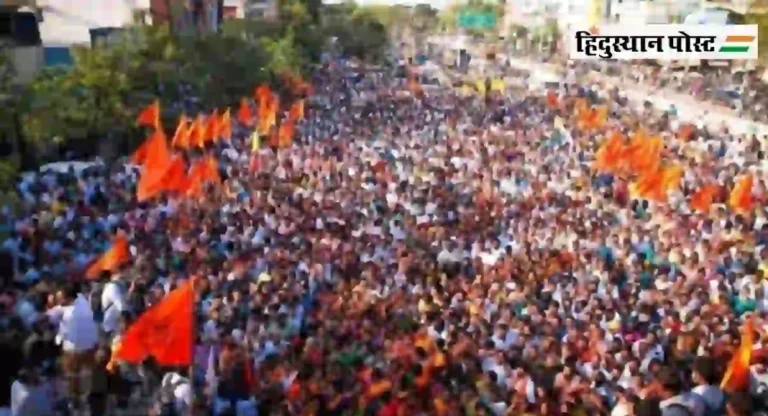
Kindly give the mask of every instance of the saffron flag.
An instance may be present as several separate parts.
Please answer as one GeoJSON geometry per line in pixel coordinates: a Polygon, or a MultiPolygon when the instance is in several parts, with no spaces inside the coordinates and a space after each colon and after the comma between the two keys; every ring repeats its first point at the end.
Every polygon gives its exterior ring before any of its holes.
{"type": "Polygon", "coordinates": [[[254,93],[254,97],[259,104],[259,105],[263,105],[263,102],[268,99],[272,96],[272,92],[270,88],[266,85],[262,84],[255,89],[254,93]]]}
{"type": "Polygon", "coordinates": [[[729,205],[736,213],[745,213],[751,211],[753,203],[752,192],[753,178],[751,174],[747,174],[740,178],[740,179],[736,184],[729,197],[729,205]]]}
{"type": "Polygon", "coordinates": [[[555,109],[559,106],[557,94],[554,91],[550,90],[547,93],[546,97],[547,105],[550,109],[555,109]]]}
{"type": "Polygon", "coordinates": [[[594,164],[596,170],[600,172],[611,173],[615,171],[618,168],[625,150],[624,139],[619,132],[613,132],[605,142],[601,146],[596,153],[596,156],[594,164]]]}
{"type": "Polygon", "coordinates": [[[679,127],[677,132],[677,136],[680,140],[687,141],[691,139],[695,131],[695,127],[689,123],[684,123],[679,127]]]}
{"type": "Polygon", "coordinates": [[[193,352],[194,329],[193,321],[195,294],[192,282],[188,281],[171,292],[161,301],[147,310],[133,323],[126,330],[113,354],[112,360],[136,364],[140,363],[150,356],[161,366],[187,366],[191,364],[193,352]]]}
{"type": "Polygon", "coordinates": [[[240,104],[237,117],[239,122],[243,125],[251,127],[253,123],[253,116],[251,112],[250,104],[246,98],[242,98],[240,104]]]}
{"type": "Polygon", "coordinates": [[[157,129],[161,128],[160,127],[160,107],[159,100],[155,100],[141,111],[138,116],[136,121],[139,126],[149,127],[157,129]]]}
{"type": "Polygon", "coordinates": [[[293,144],[293,140],[295,128],[293,120],[288,119],[283,121],[280,126],[278,134],[278,146],[282,148],[286,148],[291,146],[293,144]]]}
{"type": "Polygon", "coordinates": [[[164,190],[176,195],[183,195],[186,191],[188,185],[187,174],[187,168],[186,163],[183,157],[179,155],[175,155],[171,160],[169,169],[165,172],[163,183],[164,190]]]}
{"type": "Polygon", "coordinates": [[[190,169],[188,177],[186,192],[188,196],[196,197],[201,195],[204,185],[209,182],[219,183],[221,179],[218,169],[218,163],[214,157],[208,155],[208,157],[195,161],[190,169]]]}
{"type": "Polygon", "coordinates": [[[189,147],[189,130],[188,126],[189,122],[188,118],[184,115],[181,115],[178,124],[177,128],[172,139],[172,146],[181,149],[185,149],[189,147]]]}
{"type": "Polygon", "coordinates": [[[217,183],[221,182],[221,178],[219,172],[218,165],[218,161],[212,156],[207,156],[204,161],[205,165],[205,173],[204,178],[209,181],[217,183]]]}
{"type": "Polygon", "coordinates": [[[162,181],[164,175],[169,166],[171,159],[165,136],[161,131],[156,131],[150,139],[151,143],[148,149],[145,162],[143,165],[143,171],[137,187],[137,200],[144,201],[151,197],[152,190],[158,183],[162,181]]]}
{"type": "Polygon", "coordinates": [[[220,122],[219,129],[219,138],[222,139],[230,140],[232,135],[231,120],[231,113],[229,108],[227,108],[218,121],[220,122]]]}
{"type": "Polygon", "coordinates": [[[188,176],[188,181],[186,191],[186,195],[190,197],[197,197],[201,196],[203,188],[205,181],[205,166],[202,161],[198,160],[191,165],[188,176]]]}
{"type": "Polygon", "coordinates": [[[86,278],[97,278],[103,271],[114,272],[123,264],[129,260],[130,255],[127,238],[124,233],[119,233],[113,240],[111,247],[105,252],[94,262],[89,266],[85,273],[86,278]]]}
{"type": "Polygon", "coordinates": [[[574,107],[574,111],[577,116],[581,116],[586,113],[589,109],[586,98],[580,98],[576,100],[574,107]]]}
{"type": "Polygon", "coordinates": [[[139,166],[143,165],[146,159],[149,146],[150,146],[150,140],[151,136],[141,144],[131,156],[130,161],[134,164],[139,166]]]}
{"type": "Polygon", "coordinates": [[[135,164],[142,166],[150,164],[157,164],[159,160],[167,159],[169,155],[165,135],[161,130],[157,130],[148,137],[131,157],[131,161],[135,164]]]}
{"type": "Polygon", "coordinates": [[[754,325],[752,319],[748,319],[742,330],[740,346],[734,354],[721,382],[721,389],[730,393],[746,390],[749,386],[750,378],[750,364],[753,350],[754,338],[754,325]]]}
{"type": "Polygon", "coordinates": [[[661,152],[663,148],[663,143],[660,137],[646,138],[642,132],[638,132],[632,139],[625,155],[625,160],[629,168],[630,173],[641,175],[646,172],[650,171],[654,171],[658,169],[661,161],[661,152]]]}
{"type": "Polygon", "coordinates": [[[275,97],[271,96],[265,100],[265,104],[260,107],[259,116],[260,120],[259,131],[262,134],[268,134],[272,127],[276,125],[277,119],[277,112],[279,108],[279,100],[275,97]]]}
{"type": "Polygon", "coordinates": [[[300,100],[295,103],[294,103],[289,111],[289,117],[293,120],[299,120],[304,118],[304,100],[300,100]]]}
{"type": "Polygon", "coordinates": [[[695,210],[705,213],[708,212],[714,200],[714,196],[716,195],[718,190],[716,186],[711,184],[707,184],[697,191],[692,197],[690,203],[690,207],[695,210]]]}
{"type": "Polygon", "coordinates": [[[583,130],[597,129],[603,127],[607,121],[608,115],[608,107],[604,105],[595,108],[587,109],[583,111],[580,111],[578,125],[583,130]]]}
{"type": "Polygon", "coordinates": [[[221,123],[220,118],[216,109],[214,109],[211,114],[207,117],[205,127],[204,139],[204,143],[213,142],[218,141],[220,130],[221,123]]]}
{"type": "Polygon", "coordinates": [[[648,171],[640,175],[636,181],[631,184],[629,188],[631,196],[660,202],[664,202],[666,199],[666,193],[663,187],[664,175],[663,169],[657,169],[652,171],[648,171]]]}
{"type": "Polygon", "coordinates": [[[206,129],[205,121],[202,115],[200,113],[195,120],[191,124],[189,130],[189,145],[192,147],[196,147],[203,148],[205,145],[205,127],[206,129]]]}
{"type": "Polygon", "coordinates": [[[163,168],[162,170],[158,169],[154,172],[145,172],[142,176],[139,183],[137,195],[137,200],[141,202],[155,197],[165,190],[173,194],[184,193],[186,186],[186,165],[182,156],[178,155],[174,155],[163,168]]]}
{"type": "Polygon", "coordinates": [[[669,167],[664,168],[662,174],[662,188],[665,193],[678,187],[683,175],[683,169],[678,165],[674,165],[669,167]]]}

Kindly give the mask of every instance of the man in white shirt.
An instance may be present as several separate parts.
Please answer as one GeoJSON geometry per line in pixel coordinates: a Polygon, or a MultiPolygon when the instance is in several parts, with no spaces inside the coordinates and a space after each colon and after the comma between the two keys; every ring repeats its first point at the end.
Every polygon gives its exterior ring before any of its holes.
{"type": "Polygon", "coordinates": [[[93,362],[94,353],[98,343],[98,327],[93,317],[93,313],[90,304],[74,286],[63,293],[59,292],[62,302],[47,313],[53,322],[59,322],[59,329],[55,341],[62,346],[61,366],[67,380],[67,385],[70,403],[74,408],[78,408],[83,394],[88,393],[84,381],[90,379],[90,373],[93,362]]]}
{"type": "Polygon", "coordinates": [[[122,313],[126,310],[127,305],[123,296],[123,288],[121,282],[121,275],[118,273],[114,273],[109,281],[104,287],[101,297],[101,305],[103,313],[102,329],[108,334],[112,334],[118,327],[122,313]]]}

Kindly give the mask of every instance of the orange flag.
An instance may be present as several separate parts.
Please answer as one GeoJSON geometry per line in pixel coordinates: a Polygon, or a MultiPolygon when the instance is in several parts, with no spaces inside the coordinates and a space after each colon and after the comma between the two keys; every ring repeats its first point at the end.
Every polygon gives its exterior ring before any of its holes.
{"type": "Polygon", "coordinates": [[[662,174],[662,188],[665,193],[678,187],[683,175],[683,169],[678,165],[674,165],[669,167],[664,168],[662,174]]]}
{"type": "Polygon", "coordinates": [[[272,96],[272,92],[269,86],[262,84],[255,89],[254,93],[254,97],[261,106],[265,100],[272,96]]]}
{"type": "Polygon", "coordinates": [[[186,191],[186,195],[192,197],[199,197],[202,192],[205,180],[205,171],[206,173],[205,165],[199,161],[195,161],[192,165],[189,171],[187,184],[186,191]]]}
{"type": "Polygon", "coordinates": [[[119,233],[114,239],[110,248],[105,252],[94,262],[89,266],[85,273],[86,278],[97,278],[103,271],[114,272],[123,264],[129,260],[130,255],[127,238],[123,233],[119,233]]]}
{"type": "Polygon", "coordinates": [[[688,123],[683,123],[679,128],[677,132],[677,136],[680,140],[687,141],[691,139],[695,130],[695,128],[692,124],[688,123]]]}
{"type": "Polygon", "coordinates": [[[152,189],[157,186],[158,183],[162,181],[164,175],[170,164],[170,154],[165,136],[162,131],[157,130],[149,140],[151,141],[147,151],[142,173],[138,184],[137,193],[137,200],[143,201],[149,198],[152,193],[152,189]]]}
{"type": "Polygon", "coordinates": [[[658,169],[661,159],[661,152],[663,148],[663,143],[660,137],[646,138],[640,133],[631,140],[625,159],[629,167],[630,172],[634,174],[642,174],[648,171],[654,171],[658,169]]]}
{"type": "Polygon", "coordinates": [[[574,111],[576,115],[580,116],[586,113],[589,109],[586,99],[582,98],[580,98],[576,100],[574,107],[574,111]]]}
{"type": "Polygon", "coordinates": [[[131,157],[131,161],[135,164],[142,166],[152,163],[156,164],[158,160],[166,159],[169,155],[165,135],[161,130],[155,130],[142,144],[131,157]]]}
{"type": "Polygon", "coordinates": [[[553,91],[549,90],[546,95],[547,105],[550,109],[554,109],[558,107],[559,106],[557,94],[553,91]]]}
{"type": "Polygon", "coordinates": [[[721,389],[729,393],[746,390],[749,386],[750,378],[750,364],[753,350],[754,338],[754,324],[751,318],[745,324],[742,330],[740,346],[734,354],[721,382],[721,389]]]}
{"type": "Polygon", "coordinates": [[[248,99],[242,97],[238,111],[238,121],[242,124],[246,126],[252,126],[253,122],[253,117],[248,99]]]}
{"type": "Polygon", "coordinates": [[[161,366],[187,366],[191,364],[193,352],[194,330],[193,320],[195,296],[192,280],[184,283],[170,293],[161,301],[147,310],[132,323],[121,337],[118,345],[113,354],[112,362],[120,361],[135,364],[140,363],[150,356],[161,366]]]}
{"type": "Polygon", "coordinates": [[[738,213],[745,213],[751,211],[753,203],[752,196],[752,192],[753,178],[751,174],[747,174],[742,177],[735,186],[729,197],[729,204],[732,209],[738,213]]]}
{"type": "Polygon", "coordinates": [[[141,177],[138,188],[137,196],[137,200],[142,202],[155,197],[164,191],[176,194],[185,192],[186,186],[186,165],[182,156],[178,155],[174,155],[168,162],[162,171],[158,170],[152,173],[146,172],[141,177]]]}
{"type": "Polygon", "coordinates": [[[603,105],[598,107],[584,110],[579,112],[579,127],[584,130],[595,129],[603,127],[607,121],[608,111],[608,107],[603,105]]]}
{"type": "Polygon", "coordinates": [[[218,165],[218,161],[212,156],[207,156],[204,160],[204,176],[205,180],[218,183],[222,181],[219,173],[218,165]]]}
{"type": "Polygon", "coordinates": [[[716,186],[711,184],[707,184],[697,191],[692,197],[690,203],[690,207],[695,210],[706,213],[708,212],[713,202],[714,198],[718,190],[716,186]]]}
{"type": "Polygon", "coordinates": [[[282,122],[279,129],[278,136],[278,146],[282,148],[286,148],[291,146],[293,144],[293,140],[295,128],[293,120],[287,119],[282,122]]]}
{"type": "Polygon", "coordinates": [[[231,120],[231,115],[230,110],[231,109],[227,108],[220,118],[219,133],[219,138],[224,138],[222,139],[230,140],[232,135],[231,120]]]}
{"type": "Polygon", "coordinates": [[[139,126],[143,126],[158,129],[160,128],[160,107],[159,100],[155,100],[141,111],[138,116],[136,121],[139,126]]]}
{"type": "Polygon", "coordinates": [[[133,164],[141,166],[145,162],[147,155],[148,149],[150,145],[152,136],[148,137],[136,150],[132,155],[130,159],[133,164]]]}
{"type": "Polygon", "coordinates": [[[289,111],[289,117],[293,120],[299,120],[304,118],[304,100],[300,100],[295,103],[294,103],[289,111]]]}
{"type": "Polygon", "coordinates": [[[183,157],[179,155],[175,155],[172,160],[169,168],[165,173],[163,182],[164,190],[174,194],[185,194],[188,185],[187,174],[187,168],[186,163],[183,157]]]}
{"type": "Polygon", "coordinates": [[[664,173],[662,169],[657,169],[652,171],[648,171],[640,175],[637,180],[630,185],[630,193],[635,196],[654,201],[663,202],[666,200],[666,193],[663,187],[664,179],[664,173]]]}
{"type": "Polygon", "coordinates": [[[601,146],[596,153],[596,156],[594,164],[596,170],[609,173],[615,171],[618,167],[624,152],[625,147],[624,143],[624,139],[619,132],[613,132],[605,142],[601,146]]]}
{"type": "Polygon", "coordinates": [[[177,148],[184,149],[189,148],[189,128],[188,126],[189,122],[188,118],[184,115],[182,115],[179,120],[177,128],[174,135],[172,139],[172,146],[177,148]]]}
{"type": "Polygon", "coordinates": [[[209,156],[193,163],[189,172],[186,191],[187,195],[192,196],[200,196],[206,182],[213,182],[217,183],[221,181],[218,169],[218,163],[214,157],[209,156]]]}
{"type": "Polygon", "coordinates": [[[277,113],[279,106],[279,99],[273,96],[270,96],[264,100],[259,110],[259,120],[260,118],[259,130],[261,134],[267,134],[272,127],[276,125],[277,117],[277,113]]]}
{"type": "Polygon", "coordinates": [[[189,128],[189,143],[190,147],[196,147],[203,148],[205,145],[205,131],[206,127],[204,118],[200,113],[196,118],[191,124],[189,128]]]}
{"type": "Polygon", "coordinates": [[[216,109],[214,109],[211,114],[207,117],[205,127],[204,140],[207,144],[207,142],[214,142],[218,141],[219,136],[220,132],[221,121],[216,109]]]}

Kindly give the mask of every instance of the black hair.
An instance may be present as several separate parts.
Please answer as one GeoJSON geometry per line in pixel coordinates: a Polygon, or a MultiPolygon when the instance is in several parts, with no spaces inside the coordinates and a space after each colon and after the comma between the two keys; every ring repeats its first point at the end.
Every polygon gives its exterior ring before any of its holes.
{"type": "Polygon", "coordinates": [[[693,367],[693,371],[698,374],[704,379],[707,384],[713,385],[717,383],[717,377],[715,368],[715,364],[711,358],[707,357],[698,357],[694,362],[693,367]]]}

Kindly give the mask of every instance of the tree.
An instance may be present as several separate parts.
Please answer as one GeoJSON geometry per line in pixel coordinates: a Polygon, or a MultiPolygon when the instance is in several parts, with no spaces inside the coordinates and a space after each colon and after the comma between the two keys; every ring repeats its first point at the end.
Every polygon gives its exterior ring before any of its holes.
{"type": "Polygon", "coordinates": [[[339,4],[326,6],[326,13],[322,20],[326,35],[336,40],[336,44],[343,55],[366,60],[377,60],[383,57],[389,43],[389,39],[386,28],[377,15],[375,9],[365,8],[359,8],[353,3],[343,3],[339,4]]]}
{"type": "Polygon", "coordinates": [[[759,59],[765,61],[768,57],[765,53],[768,53],[768,0],[754,0],[751,4],[745,15],[746,24],[754,24],[758,26],[758,37],[759,59]]]}
{"type": "Polygon", "coordinates": [[[19,168],[19,161],[17,157],[12,156],[19,140],[16,121],[18,102],[14,84],[14,80],[16,76],[16,72],[9,55],[0,52],[0,103],[5,111],[0,112],[0,197],[5,201],[10,201],[9,195],[4,191],[11,188],[15,181],[19,168]]]}
{"type": "Polygon", "coordinates": [[[303,63],[291,37],[281,38],[229,32],[187,37],[172,36],[168,28],[162,27],[137,27],[127,32],[123,42],[90,48],[75,49],[73,67],[48,69],[29,85],[25,108],[22,115],[24,133],[29,142],[38,149],[40,154],[54,154],[57,144],[65,142],[69,149],[91,152],[107,141],[116,143],[113,151],[129,149],[142,138],[133,122],[138,110],[156,97],[163,103],[163,123],[171,129],[181,112],[218,109],[236,105],[241,96],[250,96],[256,84],[270,79],[269,70],[282,71],[289,67],[293,70],[303,63]]]}
{"type": "Polygon", "coordinates": [[[418,4],[412,9],[411,16],[411,25],[415,31],[422,33],[433,32],[439,25],[438,10],[427,4],[418,4]]]}

